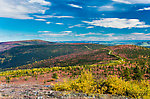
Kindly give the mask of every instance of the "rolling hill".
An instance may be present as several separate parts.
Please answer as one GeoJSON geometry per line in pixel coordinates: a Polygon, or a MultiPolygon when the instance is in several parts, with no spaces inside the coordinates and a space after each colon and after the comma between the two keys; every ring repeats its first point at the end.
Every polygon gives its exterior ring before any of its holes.
{"type": "Polygon", "coordinates": [[[125,58],[127,60],[131,62],[135,62],[140,65],[145,64],[149,64],[150,66],[150,49],[148,48],[143,47],[134,45],[120,45],[118,46],[112,46],[107,48],[110,49],[113,51],[114,55],[115,54],[125,58]]]}
{"type": "Polygon", "coordinates": [[[1,60],[0,67],[3,68],[17,67],[19,66],[33,63],[34,62],[41,61],[39,60],[51,59],[59,56],[72,54],[73,53],[77,53],[82,52],[89,51],[97,49],[107,47],[103,45],[91,44],[61,44],[53,43],[55,44],[50,44],[46,42],[46,44],[44,41],[44,44],[40,42],[40,43],[36,41],[37,42],[28,43],[29,42],[24,42],[23,41],[23,45],[19,46],[14,47],[8,50],[6,50],[0,53],[0,62],[1,60]],[[30,45],[25,45],[24,44],[28,44],[32,44],[30,45]]]}
{"type": "Polygon", "coordinates": [[[101,48],[93,50],[85,50],[80,52],[70,53],[72,54],[63,55],[56,57],[52,58],[39,61],[33,62],[35,63],[24,65],[16,68],[24,69],[31,68],[35,68],[50,67],[58,67],[58,66],[62,67],[75,66],[89,65],[96,64],[94,65],[103,64],[109,63],[112,60],[117,60],[119,59],[114,56],[108,54],[109,51],[105,49],[101,48]]]}
{"type": "Polygon", "coordinates": [[[32,45],[44,45],[53,44],[54,42],[45,41],[41,40],[26,40],[22,41],[16,41],[4,42],[0,42],[0,52],[2,52],[6,50],[8,50],[14,47],[19,46],[32,45]]]}

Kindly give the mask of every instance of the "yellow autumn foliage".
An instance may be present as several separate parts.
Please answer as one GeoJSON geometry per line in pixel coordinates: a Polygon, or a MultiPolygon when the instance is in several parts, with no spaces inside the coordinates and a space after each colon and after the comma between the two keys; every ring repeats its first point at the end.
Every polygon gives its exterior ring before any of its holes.
{"type": "Polygon", "coordinates": [[[54,84],[54,88],[52,89],[59,91],[69,91],[85,93],[90,94],[109,94],[125,96],[133,98],[139,98],[150,99],[150,86],[149,82],[144,80],[140,81],[126,81],[121,78],[119,78],[115,76],[109,76],[107,79],[103,80],[105,79],[96,80],[92,74],[91,72],[87,71],[83,71],[80,76],[76,79],[70,79],[66,80],[63,82],[61,82],[54,84]]]}

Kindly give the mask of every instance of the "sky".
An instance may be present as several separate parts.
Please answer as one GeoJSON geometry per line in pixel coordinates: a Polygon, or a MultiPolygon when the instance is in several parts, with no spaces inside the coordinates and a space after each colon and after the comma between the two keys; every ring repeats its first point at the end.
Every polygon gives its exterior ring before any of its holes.
{"type": "Polygon", "coordinates": [[[90,41],[103,41],[126,40],[150,40],[150,0],[0,0],[0,42],[8,41],[29,40],[34,39],[38,39],[50,41],[85,41],[83,40],[90,41]]]}

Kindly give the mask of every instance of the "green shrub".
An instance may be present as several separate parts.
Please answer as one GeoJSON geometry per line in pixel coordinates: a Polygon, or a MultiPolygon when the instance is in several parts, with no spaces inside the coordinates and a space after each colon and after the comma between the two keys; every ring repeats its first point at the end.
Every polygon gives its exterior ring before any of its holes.
{"type": "Polygon", "coordinates": [[[58,74],[57,73],[53,73],[52,78],[57,79],[58,79],[58,74]]]}
{"type": "Polygon", "coordinates": [[[8,76],[5,77],[7,83],[9,83],[11,78],[8,76]]]}
{"type": "Polygon", "coordinates": [[[26,81],[29,79],[26,77],[23,79],[26,81]]]}

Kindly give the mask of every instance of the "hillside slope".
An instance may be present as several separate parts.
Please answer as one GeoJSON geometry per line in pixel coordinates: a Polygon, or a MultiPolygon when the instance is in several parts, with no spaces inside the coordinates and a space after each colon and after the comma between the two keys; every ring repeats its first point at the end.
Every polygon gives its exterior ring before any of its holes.
{"type": "Polygon", "coordinates": [[[101,48],[102,49],[89,50],[85,50],[80,52],[70,53],[72,54],[63,55],[49,59],[41,60],[42,61],[35,62],[31,64],[24,65],[17,68],[23,69],[30,68],[35,68],[50,67],[59,67],[57,66],[64,67],[73,66],[80,65],[78,66],[85,65],[90,65],[94,64],[96,65],[100,64],[104,64],[108,63],[113,60],[118,60],[118,58],[114,56],[108,54],[108,50],[101,48]]]}
{"type": "Polygon", "coordinates": [[[107,46],[92,44],[54,44],[50,45],[32,45],[20,46],[12,48],[9,50],[7,50],[3,52],[1,52],[0,57],[0,62],[1,60],[0,67],[2,68],[6,68],[15,67],[27,64],[30,64],[34,62],[46,59],[50,59],[56,57],[64,55],[67,55],[73,53],[78,53],[83,51],[87,51],[106,47],[107,46]]]}
{"type": "Polygon", "coordinates": [[[150,49],[148,48],[138,46],[132,45],[121,45],[117,46],[112,46],[107,48],[112,50],[114,54],[118,55],[133,63],[135,62],[137,65],[145,65],[146,64],[150,66],[150,49]]]}

